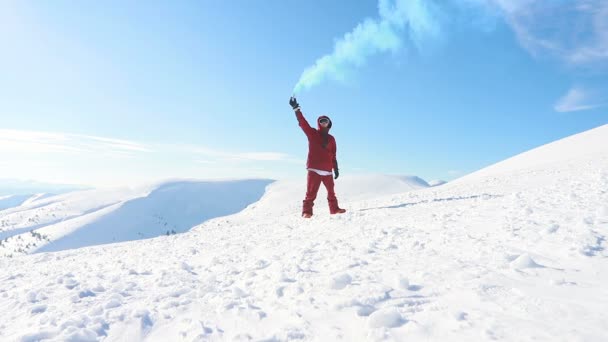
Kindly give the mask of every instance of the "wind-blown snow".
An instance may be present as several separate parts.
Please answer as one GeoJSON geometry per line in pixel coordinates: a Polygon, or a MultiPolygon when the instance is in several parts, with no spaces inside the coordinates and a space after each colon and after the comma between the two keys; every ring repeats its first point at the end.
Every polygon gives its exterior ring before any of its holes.
{"type": "Polygon", "coordinates": [[[323,208],[326,204],[321,193],[312,220],[299,218],[302,193],[281,182],[271,185],[262,199],[236,215],[210,220],[186,233],[138,241],[0,259],[0,340],[37,341],[47,338],[56,340],[159,341],[287,341],[291,340],[354,341],[484,341],[489,340],[526,341],[608,341],[608,252],[605,245],[608,232],[608,126],[604,126],[535,150],[444,185],[407,192],[371,194],[355,197],[356,190],[345,187],[349,177],[337,180],[337,190],[342,206],[350,210],[345,214],[331,217],[323,208]]]}

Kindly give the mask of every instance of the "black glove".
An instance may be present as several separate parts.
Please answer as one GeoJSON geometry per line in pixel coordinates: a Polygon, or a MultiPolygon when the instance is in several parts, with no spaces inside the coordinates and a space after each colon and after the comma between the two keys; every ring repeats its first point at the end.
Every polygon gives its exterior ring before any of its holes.
{"type": "Polygon", "coordinates": [[[338,163],[336,159],[333,160],[333,164],[334,174],[335,174],[334,179],[337,179],[339,176],[339,172],[338,163]]]}
{"type": "Polygon", "coordinates": [[[292,107],[294,111],[295,110],[299,109],[300,106],[299,105],[295,97],[291,97],[289,103],[292,107]]]}

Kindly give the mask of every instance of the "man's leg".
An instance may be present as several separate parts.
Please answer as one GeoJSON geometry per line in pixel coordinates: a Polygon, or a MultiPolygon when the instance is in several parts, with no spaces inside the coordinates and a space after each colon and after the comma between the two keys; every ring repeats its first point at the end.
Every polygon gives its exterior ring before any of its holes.
{"type": "Polygon", "coordinates": [[[321,176],[316,173],[312,171],[308,171],[307,180],[307,189],[306,196],[303,202],[302,214],[312,215],[313,213],[314,199],[315,201],[321,182],[321,176]]]}
{"type": "Polygon", "coordinates": [[[322,179],[323,183],[327,190],[328,195],[327,200],[328,198],[329,209],[331,214],[344,213],[345,211],[344,209],[340,209],[338,205],[338,203],[334,190],[334,180],[332,176],[331,175],[329,176],[323,176],[322,179]]]}

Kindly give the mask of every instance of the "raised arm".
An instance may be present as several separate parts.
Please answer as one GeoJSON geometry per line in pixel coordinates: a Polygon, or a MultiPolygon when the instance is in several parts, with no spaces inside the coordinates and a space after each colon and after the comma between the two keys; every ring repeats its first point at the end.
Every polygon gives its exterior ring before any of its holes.
{"type": "Polygon", "coordinates": [[[300,109],[300,107],[295,97],[291,97],[289,102],[295,112],[299,125],[307,136],[308,137],[310,137],[315,131],[309,124],[303,115],[300,109]]]}

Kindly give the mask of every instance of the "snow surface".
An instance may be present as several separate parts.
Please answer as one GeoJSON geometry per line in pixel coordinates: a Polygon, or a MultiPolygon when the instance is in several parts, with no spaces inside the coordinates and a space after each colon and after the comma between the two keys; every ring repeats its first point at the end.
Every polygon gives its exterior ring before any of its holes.
{"type": "Polygon", "coordinates": [[[284,341],[293,340],[338,341],[489,341],[608,341],[608,251],[605,244],[608,231],[608,125],[542,147],[444,185],[405,192],[356,195],[356,189],[345,188],[349,177],[337,181],[337,192],[342,206],[350,210],[344,215],[328,216],[323,196],[319,195],[312,220],[299,218],[302,193],[283,181],[272,184],[260,201],[235,215],[210,220],[186,233],[143,240],[0,259],[0,340],[15,341],[67,340],[74,341],[284,341]]]}

